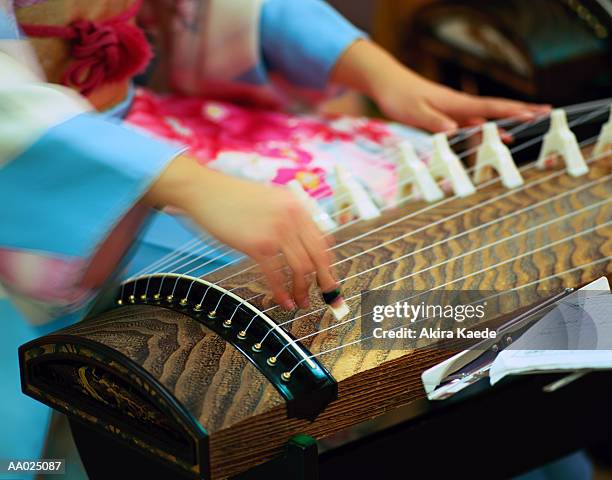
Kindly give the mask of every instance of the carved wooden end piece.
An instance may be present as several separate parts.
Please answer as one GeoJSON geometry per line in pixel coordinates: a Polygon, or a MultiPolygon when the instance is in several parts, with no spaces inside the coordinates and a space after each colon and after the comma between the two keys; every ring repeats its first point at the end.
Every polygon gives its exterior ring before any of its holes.
{"type": "Polygon", "coordinates": [[[255,367],[257,374],[245,379],[239,388],[250,389],[256,397],[267,384],[273,386],[285,402],[288,418],[314,419],[337,395],[337,384],[332,377],[293,336],[280,328],[263,313],[229,292],[199,279],[164,275],[153,275],[132,280],[123,285],[116,299],[116,307],[104,314],[23,345],[19,351],[24,393],[70,416],[107,432],[147,454],[153,455],[198,478],[210,478],[208,439],[209,418],[202,414],[217,400],[206,395],[210,389],[222,388],[220,370],[227,367],[228,357],[234,357],[235,368],[244,370],[247,362],[255,367]]]}

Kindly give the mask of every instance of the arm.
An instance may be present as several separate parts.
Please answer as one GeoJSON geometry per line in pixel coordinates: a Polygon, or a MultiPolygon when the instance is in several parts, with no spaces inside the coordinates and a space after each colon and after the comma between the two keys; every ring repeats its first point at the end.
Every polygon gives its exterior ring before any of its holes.
{"type": "MultiPolygon", "coordinates": [[[[288,96],[298,96],[306,100],[315,100],[333,92],[328,81],[330,72],[341,54],[354,42],[365,36],[322,0],[209,0],[198,3],[199,7],[183,11],[176,9],[173,13],[174,18],[170,49],[172,85],[179,90],[191,94],[198,93],[235,99],[243,97],[277,101],[282,101],[288,96]]],[[[161,19],[154,21],[164,30],[161,19]]]]}
{"type": "Polygon", "coordinates": [[[178,152],[176,148],[106,120],[92,112],[88,103],[72,91],[59,86],[46,83],[37,72],[27,40],[21,38],[6,10],[0,9],[0,72],[0,226],[0,280],[15,301],[33,321],[41,322],[63,315],[80,316],[80,311],[112,270],[104,267],[115,266],[131,242],[147,212],[139,201],[144,193],[178,152]]]}
{"type": "Polygon", "coordinates": [[[288,308],[306,302],[309,272],[317,271],[321,288],[331,289],[336,284],[330,274],[324,239],[290,193],[229,178],[201,167],[179,153],[179,149],[107,120],[92,112],[87,102],[70,90],[44,82],[37,74],[18,61],[28,49],[27,41],[20,38],[16,29],[3,31],[0,45],[0,153],[0,281],[30,318],[38,322],[69,314],[76,321],[96,291],[114,271],[151,206],[171,206],[183,210],[199,224],[223,241],[251,256],[260,263],[270,282],[276,300],[288,308]],[[284,277],[278,269],[287,264],[294,273],[292,296],[286,291],[284,277]]]}
{"type": "Polygon", "coordinates": [[[268,0],[263,4],[260,24],[263,59],[269,73],[280,76],[289,84],[299,88],[322,92],[326,90],[330,84],[330,75],[334,66],[343,53],[359,39],[363,39],[365,35],[337,12],[328,4],[320,0],[268,0]]]}
{"type": "Polygon", "coordinates": [[[459,92],[427,80],[404,66],[384,50],[372,42],[364,40],[353,44],[342,54],[335,66],[331,77],[334,82],[353,88],[369,96],[376,101],[383,112],[391,119],[434,132],[453,131],[460,126],[478,125],[489,119],[512,117],[528,120],[549,110],[548,106],[527,104],[515,101],[486,97],[479,97],[459,92]]]}
{"type": "Polygon", "coordinates": [[[223,242],[247,255],[258,263],[267,280],[275,302],[289,310],[295,308],[295,303],[302,308],[307,308],[310,273],[316,273],[318,286],[324,291],[331,291],[338,285],[330,272],[330,259],[327,242],[292,193],[283,187],[269,186],[230,177],[201,166],[187,157],[179,157],[171,164],[144,198],[149,205],[170,206],[183,211],[201,227],[223,242]],[[287,291],[283,269],[287,266],[292,274],[292,292],[287,291]]]}

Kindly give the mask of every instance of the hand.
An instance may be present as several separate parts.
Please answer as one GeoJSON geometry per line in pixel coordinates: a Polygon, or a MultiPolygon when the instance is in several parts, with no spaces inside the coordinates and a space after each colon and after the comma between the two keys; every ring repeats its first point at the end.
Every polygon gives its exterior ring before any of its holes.
{"type": "Polygon", "coordinates": [[[168,206],[180,209],[199,225],[225,244],[246,254],[259,264],[266,278],[275,302],[289,310],[295,308],[294,301],[302,308],[307,308],[311,273],[316,272],[319,287],[324,291],[333,290],[338,285],[330,271],[330,259],[327,242],[312,220],[291,192],[281,187],[267,186],[230,177],[201,166],[187,157],[179,156],[165,170],[143,200],[151,206],[168,206]],[[290,295],[285,285],[286,281],[283,271],[285,265],[289,265],[293,278],[293,289],[290,295]]]}
{"type": "Polygon", "coordinates": [[[515,101],[489,97],[479,97],[460,92],[427,80],[402,65],[384,50],[369,41],[361,40],[356,42],[341,56],[332,73],[332,80],[354,88],[372,97],[377,103],[382,112],[393,120],[433,132],[453,132],[459,127],[480,125],[489,119],[515,117],[519,120],[527,121],[550,110],[548,105],[536,105],[515,101]]]}

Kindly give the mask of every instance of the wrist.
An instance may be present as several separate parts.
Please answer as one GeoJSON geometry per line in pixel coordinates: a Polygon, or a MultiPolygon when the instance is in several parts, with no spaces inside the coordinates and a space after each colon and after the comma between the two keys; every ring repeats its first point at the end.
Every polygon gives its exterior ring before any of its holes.
{"type": "Polygon", "coordinates": [[[405,73],[406,69],[390,54],[374,43],[366,39],[360,39],[353,43],[340,57],[332,73],[332,81],[358,91],[375,99],[385,94],[397,76],[405,73]]]}
{"type": "Polygon", "coordinates": [[[197,192],[202,190],[207,170],[201,166],[194,160],[184,155],[179,155],[172,160],[151,187],[143,199],[146,204],[155,208],[160,208],[171,207],[183,210],[187,210],[194,196],[197,192]]]}

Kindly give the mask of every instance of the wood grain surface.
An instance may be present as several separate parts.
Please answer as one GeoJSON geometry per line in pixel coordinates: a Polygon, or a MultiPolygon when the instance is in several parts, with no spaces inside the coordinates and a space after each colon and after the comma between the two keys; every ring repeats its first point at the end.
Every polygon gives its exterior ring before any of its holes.
{"type": "MultiPolygon", "coordinates": [[[[558,170],[539,171],[534,168],[524,169],[525,185],[509,192],[497,182],[464,199],[454,198],[432,205],[412,201],[387,212],[380,218],[344,229],[336,236],[335,260],[342,262],[334,269],[339,280],[364,272],[343,283],[343,295],[350,298],[351,317],[360,314],[358,293],[403,278],[388,288],[423,290],[435,288],[509,291],[527,284],[531,286],[517,290],[506,308],[512,311],[568,286],[576,286],[612,272],[612,226],[604,225],[612,220],[612,155],[590,162],[590,172],[576,179],[558,170]],[[341,243],[357,236],[362,237],[345,245],[341,243]]],[[[290,436],[303,432],[319,439],[425,396],[420,379],[422,371],[449,356],[450,352],[433,349],[372,351],[358,344],[324,353],[317,357],[339,382],[339,395],[314,422],[287,418],[282,398],[260,373],[234,348],[190,318],[158,307],[130,306],[113,310],[96,319],[72,327],[73,331],[111,346],[141,364],[187,407],[210,433],[211,465],[214,478],[226,478],[276,455],[290,436]]],[[[319,294],[311,291],[312,314],[285,325],[302,343],[315,355],[354,341],[361,336],[359,320],[328,329],[338,323],[323,307],[319,294]]],[[[265,292],[265,286],[255,268],[219,283],[246,299],[265,292]]],[[[309,312],[283,312],[276,308],[268,313],[276,322],[285,322],[309,312]]],[[[245,268],[246,263],[216,273],[206,280],[218,281],[245,268]]],[[[261,296],[252,303],[261,308],[267,307],[261,296]]]]}

